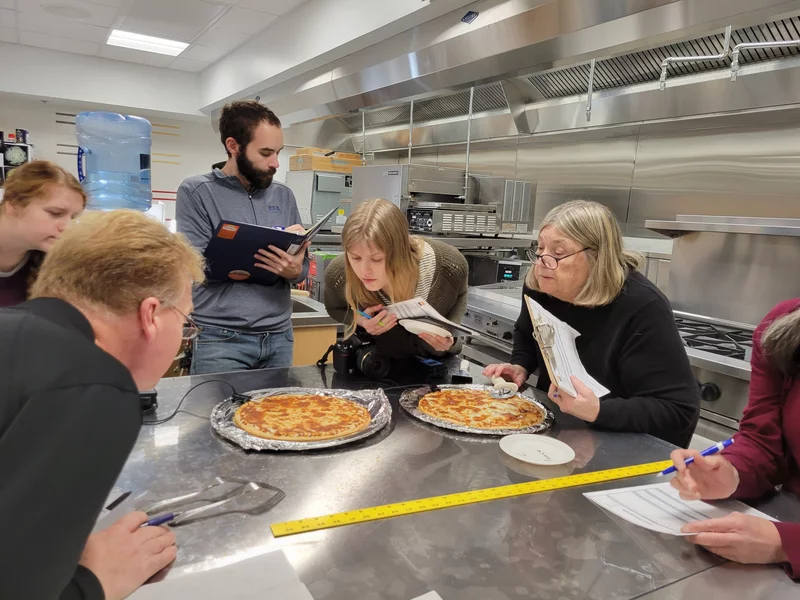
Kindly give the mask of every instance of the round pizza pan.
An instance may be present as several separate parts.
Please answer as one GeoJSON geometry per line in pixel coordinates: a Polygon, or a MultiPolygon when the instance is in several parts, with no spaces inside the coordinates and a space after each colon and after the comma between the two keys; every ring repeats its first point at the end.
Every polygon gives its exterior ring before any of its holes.
{"type": "MultiPolygon", "coordinates": [[[[458,424],[431,416],[418,409],[420,398],[434,390],[429,386],[425,386],[420,388],[404,391],[400,399],[400,406],[415,418],[438,427],[460,432],[479,435],[500,436],[522,433],[541,433],[548,430],[554,422],[554,414],[538,401],[521,393],[516,393],[515,396],[534,405],[544,412],[544,419],[539,425],[516,429],[482,429],[458,424]]],[[[492,385],[465,384],[463,385],[442,385],[437,388],[441,390],[456,389],[463,389],[489,391],[493,389],[492,385]]]]}
{"type": "Polygon", "coordinates": [[[354,442],[370,436],[379,431],[391,421],[391,405],[385,393],[379,389],[357,391],[328,389],[289,387],[254,390],[243,394],[251,398],[288,394],[301,394],[334,396],[355,402],[365,407],[369,412],[371,419],[370,424],[365,429],[344,437],[319,441],[299,442],[266,439],[254,436],[239,428],[233,420],[236,411],[242,403],[229,398],[216,405],[212,410],[210,418],[212,429],[224,438],[247,450],[289,450],[294,451],[315,450],[335,447],[354,442]]]}

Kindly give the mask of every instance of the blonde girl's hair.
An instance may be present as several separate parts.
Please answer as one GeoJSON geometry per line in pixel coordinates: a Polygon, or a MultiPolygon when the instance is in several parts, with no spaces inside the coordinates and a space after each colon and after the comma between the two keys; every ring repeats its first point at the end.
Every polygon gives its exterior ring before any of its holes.
{"type": "MultiPolygon", "coordinates": [[[[342,245],[345,252],[345,269],[346,273],[345,296],[349,307],[355,316],[357,310],[382,303],[380,298],[365,287],[351,267],[347,253],[356,243],[365,243],[371,248],[385,255],[386,270],[389,282],[389,297],[392,303],[403,301],[413,298],[417,284],[419,264],[422,251],[422,241],[408,234],[408,222],[402,211],[394,204],[384,199],[372,199],[361,203],[347,219],[342,232],[342,245]]],[[[355,331],[355,317],[345,335],[347,337],[355,331]]]]}

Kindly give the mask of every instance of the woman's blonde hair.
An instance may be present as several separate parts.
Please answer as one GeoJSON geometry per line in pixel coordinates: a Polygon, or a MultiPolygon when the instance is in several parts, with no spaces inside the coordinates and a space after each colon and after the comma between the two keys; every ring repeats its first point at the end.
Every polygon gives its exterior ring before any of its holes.
{"type": "Polygon", "coordinates": [[[36,160],[20,166],[10,172],[3,187],[4,191],[2,201],[0,205],[0,214],[5,205],[23,208],[44,195],[50,186],[63,186],[79,194],[82,198],[84,208],[87,201],[87,197],[81,185],[73,175],[61,167],[51,162],[44,160],[36,160]]]}
{"type": "MultiPolygon", "coordinates": [[[[356,243],[364,243],[385,255],[386,272],[389,280],[389,297],[392,303],[407,300],[413,298],[417,284],[419,264],[422,248],[420,240],[409,235],[407,219],[398,207],[385,199],[372,199],[361,203],[347,219],[342,232],[342,245],[345,252],[345,269],[346,273],[345,296],[354,315],[357,310],[382,303],[379,297],[365,287],[352,268],[347,253],[356,243]]],[[[355,329],[355,318],[345,335],[349,336],[355,329]]]]}
{"type": "MultiPolygon", "coordinates": [[[[581,306],[602,306],[610,303],[618,296],[630,271],[637,268],[641,265],[643,258],[640,254],[625,250],[619,225],[615,217],[607,207],[595,202],[584,200],[574,200],[553,208],[545,217],[539,227],[539,232],[549,225],[587,250],[586,255],[590,263],[590,274],[585,284],[572,303],[581,306]]],[[[539,291],[533,267],[526,277],[526,284],[533,289],[539,291]]]]}
{"type": "Polygon", "coordinates": [[[140,212],[128,210],[86,213],[62,235],[47,254],[31,291],[31,297],[52,297],[59,298],[79,307],[121,316],[138,311],[142,301],[154,296],[167,306],[174,306],[184,295],[187,278],[196,283],[204,281],[204,265],[202,255],[180,234],[173,234],[160,223],[140,212]]]}
{"type": "Polygon", "coordinates": [[[761,344],[765,354],[782,374],[786,376],[793,376],[797,373],[800,345],[800,309],[782,316],[769,325],[762,335],[761,344]]]}

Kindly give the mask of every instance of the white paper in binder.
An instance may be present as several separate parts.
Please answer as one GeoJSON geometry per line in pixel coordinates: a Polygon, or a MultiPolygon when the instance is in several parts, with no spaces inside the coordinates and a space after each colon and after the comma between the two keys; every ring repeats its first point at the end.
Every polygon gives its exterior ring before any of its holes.
{"type": "Polygon", "coordinates": [[[530,297],[524,296],[534,329],[534,337],[539,346],[552,382],[560,389],[575,397],[577,393],[569,377],[574,376],[593,391],[599,399],[611,392],[588,374],[580,359],[575,342],[580,333],[553,315],[530,297]]]}

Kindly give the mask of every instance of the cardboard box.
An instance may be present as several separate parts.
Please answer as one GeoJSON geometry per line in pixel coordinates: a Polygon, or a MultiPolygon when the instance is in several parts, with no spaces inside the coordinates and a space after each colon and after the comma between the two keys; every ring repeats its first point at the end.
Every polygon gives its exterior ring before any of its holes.
{"type": "Polygon", "coordinates": [[[353,167],[362,165],[361,159],[345,159],[332,156],[328,157],[311,155],[295,155],[290,158],[290,171],[304,171],[311,170],[344,173],[352,173],[353,167]]]}
{"type": "MultiPolygon", "coordinates": [[[[307,155],[316,156],[324,156],[333,152],[329,149],[310,147],[296,149],[296,155],[307,156],[307,155]]],[[[361,160],[361,155],[356,153],[337,152],[332,153],[331,157],[348,160],[361,160]]]]}

